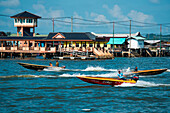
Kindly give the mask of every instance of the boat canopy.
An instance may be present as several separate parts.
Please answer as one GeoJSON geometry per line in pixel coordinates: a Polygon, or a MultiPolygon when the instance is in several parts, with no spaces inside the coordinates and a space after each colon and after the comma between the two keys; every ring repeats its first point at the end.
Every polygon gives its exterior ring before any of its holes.
{"type": "Polygon", "coordinates": [[[125,42],[126,38],[110,38],[109,42],[106,44],[114,44],[112,43],[117,44],[123,44],[125,42]]]}

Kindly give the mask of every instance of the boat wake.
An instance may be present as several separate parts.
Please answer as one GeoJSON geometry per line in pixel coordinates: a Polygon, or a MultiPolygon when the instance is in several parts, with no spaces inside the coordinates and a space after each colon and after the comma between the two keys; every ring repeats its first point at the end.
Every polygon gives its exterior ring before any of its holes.
{"type": "Polygon", "coordinates": [[[0,76],[0,79],[7,78],[45,78],[52,77],[56,77],[58,76],[46,75],[10,75],[8,76],[0,76]]]}
{"type": "Polygon", "coordinates": [[[85,76],[98,77],[117,77],[117,72],[113,73],[111,73],[103,74],[91,75],[79,74],[81,73],[77,74],[71,74],[73,75],[69,74],[64,74],[57,76],[60,77],[74,77],[81,76],[85,76]]]}
{"type": "Polygon", "coordinates": [[[64,71],[62,72],[67,71],[71,71],[69,72],[74,71],[72,72],[81,71],[99,71],[97,72],[102,71],[109,72],[113,71],[117,71],[117,69],[106,69],[102,67],[97,66],[97,67],[90,66],[85,69],[65,69],[52,67],[46,68],[42,71],[54,71],[59,72],[64,71]]]}
{"type": "Polygon", "coordinates": [[[163,87],[170,86],[170,84],[158,84],[153,82],[149,82],[140,80],[137,80],[139,81],[135,84],[124,83],[120,85],[114,87],[163,87]]]}
{"type": "Polygon", "coordinates": [[[97,67],[90,66],[85,69],[80,71],[117,71],[117,69],[106,69],[102,67],[97,66],[97,67]]]}
{"type": "MultiPolygon", "coordinates": [[[[4,76],[0,76],[0,79],[4,79],[17,78],[51,78],[64,77],[62,78],[74,77],[72,78],[79,76],[85,76],[100,77],[112,77],[116,78],[117,77],[117,73],[116,72],[114,73],[101,74],[95,75],[86,75],[82,74],[84,75],[80,74],[70,74],[54,75],[14,75],[4,76]]],[[[138,81],[136,84],[124,83],[120,85],[114,86],[115,87],[169,87],[170,85],[170,84],[162,84],[151,82],[139,80],[138,81]]]]}

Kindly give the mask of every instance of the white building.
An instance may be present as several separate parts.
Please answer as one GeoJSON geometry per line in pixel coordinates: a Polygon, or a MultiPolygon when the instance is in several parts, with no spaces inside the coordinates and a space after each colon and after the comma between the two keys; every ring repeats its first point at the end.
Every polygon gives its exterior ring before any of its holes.
{"type": "Polygon", "coordinates": [[[144,48],[144,40],[146,39],[141,36],[133,36],[130,38],[128,38],[128,48],[133,49],[139,49],[144,48]]]}

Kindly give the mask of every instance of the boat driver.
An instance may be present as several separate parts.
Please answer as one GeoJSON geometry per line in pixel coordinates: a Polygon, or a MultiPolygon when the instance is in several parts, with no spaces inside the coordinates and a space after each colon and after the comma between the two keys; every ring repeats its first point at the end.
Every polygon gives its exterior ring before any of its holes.
{"type": "Polygon", "coordinates": [[[137,65],[134,70],[136,73],[138,70],[137,65]]]}
{"type": "Polygon", "coordinates": [[[118,70],[118,74],[117,74],[119,79],[123,80],[127,80],[126,79],[123,74],[120,70],[118,70]]]}
{"type": "Polygon", "coordinates": [[[50,61],[49,66],[52,67],[52,63],[50,61]]]}
{"type": "Polygon", "coordinates": [[[56,67],[59,67],[59,63],[57,59],[56,62],[56,67]]]}

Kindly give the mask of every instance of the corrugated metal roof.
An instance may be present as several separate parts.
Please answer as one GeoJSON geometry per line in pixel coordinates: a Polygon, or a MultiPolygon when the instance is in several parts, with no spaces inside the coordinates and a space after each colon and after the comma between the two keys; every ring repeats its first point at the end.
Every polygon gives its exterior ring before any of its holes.
{"type": "Polygon", "coordinates": [[[159,40],[144,40],[144,42],[152,44],[159,43],[161,41],[159,40]]]}
{"type": "Polygon", "coordinates": [[[123,44],[125,42],[126,38],[115,38],[110,38],[109,42],[106,44],[113,44],[113,39],[114,39],[114,44],[123,44]]]}
{"type": "Polygon", "coordinates": [[[41,18],[41,17],[26,11],[22,12],[13,16],[10,17],[12,18],[41,18]]]}
{"type": "MultiPolygon", "coordinates": [[[[90,32],[93,34],[98,37],[113,37],[113,34],[97,34],[93,32],[90,32]]],[[[115,38],[120,37],[125,38],[130,36],[130,34],[114,34],[114,37],[117,37],[115,38]]],[[[131,34],[131,36],[140,36],[141,35],[140,32],[136,32],[138,33],[131,34]]]]}

